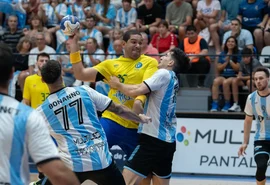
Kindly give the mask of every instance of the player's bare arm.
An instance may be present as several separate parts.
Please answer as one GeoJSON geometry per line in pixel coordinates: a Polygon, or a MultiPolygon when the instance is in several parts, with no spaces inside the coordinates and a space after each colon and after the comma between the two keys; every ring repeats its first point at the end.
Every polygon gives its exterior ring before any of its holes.
{"type": "Polygon", "coordinates": [[[110,106],[108,108],[109,111],[113,112],[118,115],[126,119],[127,119],[137,122],[143,123],[147,123],[151,122],[151,118],[142,114],[137,115],[136,113],[130,110],[130,109],[123,105],[117,104],[113,102],[112,102],[110,106]]]}
{"type": "Polygon", "coordinates": [[[70,61],[71,61],[74,74],[74,75],[76,79],[84,81],[95,82],[96,80],[97,73],[98,73],[96,69],[92,68],[85,68],[81,60],[80,51],[78,41],[79,43],[79,33],[76,33],[74,36],[70,37],[69,38],[68,42],[70,42],[70,61]]]}
{"type": "Polygon", "coordinates": [[[110,87],[116,89],[120,91],[126,95],[132,97],[137,97],[137,96],[146,94],[150,92],[149,88],[143,83],[136,85],[132,85],[120,83],[119,79],[117,77],[113,76],[110,79],[109,83],[110,87]]]}

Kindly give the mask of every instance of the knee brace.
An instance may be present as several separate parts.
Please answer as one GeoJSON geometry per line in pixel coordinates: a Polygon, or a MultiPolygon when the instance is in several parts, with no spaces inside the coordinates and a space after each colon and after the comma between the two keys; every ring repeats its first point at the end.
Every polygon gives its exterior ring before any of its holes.
{"type": "Polygon", "coordinates": [[[257,167],[256,176],[256,180],[258,181],[262,181],[266,178],[265,174],[267,169],[267,166],[269,158],[268,154],[259,154],[255,156],[255,160],[257,167]]]}

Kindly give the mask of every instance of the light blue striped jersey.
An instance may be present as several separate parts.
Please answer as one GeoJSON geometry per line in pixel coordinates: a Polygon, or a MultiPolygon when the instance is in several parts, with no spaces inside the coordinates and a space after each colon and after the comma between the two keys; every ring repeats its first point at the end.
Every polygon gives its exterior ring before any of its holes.
{"type": "Polygon", "coordinates": [[[0,184],[8,183],[13,185],[22,185],[29,184],[29,154],[36,164],[43,162],[49,159],[59,158],[58,151],[51,138],[43,118],[37,111],[19,102],[13,98],[6,95],[0,94],[0,149],[1,153],[0,158],[0,184]]]}
{"type": "MultiPolygon", "coordinates": [[[[110,20],[110,22],[109,23],[105,23],[101,21],[97,22],[97,26],[105,26],[114,27],[114,22],[116,15],[116,10],[113,4],[109,4],[109,6],[106,14],[106,18],[110,20]]],[[[99,15],[103,16],[104,10],[104,9],[103,5],[102,5],[98,3],[95,6],[96,11],[99,15]]]]}
{"type": "Polygon", "coordinates": [[[105,133],[98,119],[97,111],[104,111],[113,102],[109,98],[99,93],[88,86],[80,86],[76,87],[66,87],[54,93],[50,94],[44,103],[37,109],[45,118],[51,134],[57,142],[61,158],[67,166],[71,168],[75,172],[81,172],[98,170],[106,168],[111,164],[112,160],[105,133]]]}
{"type": "Polygon", "coordinates": [[[153,76],[144,81],[147,86],[151,92],[150,93],[146,101],[144,108],[144,113],[148,116],[152,117],[152,122],[148,124],[140,124],[138,129],[138,133],[143,133],[148,135],[159,139],[163,141],[171,143],[175,141],[176,126],[177,122],[175,113],[176,105],[176,99],[179,88],[178,80],[174,72],[169,70],[164,69],[160,69],[154,73],[153,76]]]}
{"type": "Polygon", "coordinates": [[[248,115],[251,116],[255,116],[256,120],[256,126],[255,141],[258,140],[270,140],[270,94],[267,96],[265,96],[263,97],[258,94],[258,91],[255,91],[249,95],[247,99],[245,108],[244,112],[248,115]]]}
{"type": "Polygon", "coordinates": [[[93,28],[90,33],[88,33],[88,29],[83,29],[79,31],[85,35],[81,38],[82,41],[86,41],[90,38],[94,38],[96,39],[99,46],[101,46],[103,42],[103,37],[102,33],[98,30],[94,28],[93,28]]]}
{"type": "Polygon", "coordinates": [[[137,12],[135,8],[131,8],[128,12],[125,12],[123,8],[120,8],[117,12],[116,18],[116,22],[119,22],[120,23],[120,27],[123,28],[127,27],[131,24],[135,24],[136,22],[137,16],[137,12]]]}

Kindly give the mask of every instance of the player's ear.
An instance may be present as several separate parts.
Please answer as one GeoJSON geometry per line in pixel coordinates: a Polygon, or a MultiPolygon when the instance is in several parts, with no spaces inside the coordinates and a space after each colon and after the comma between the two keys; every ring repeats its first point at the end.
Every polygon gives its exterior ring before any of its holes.
{"type": "Polygon", "coordinates": [[[126,44],[126,41],[122,40],[122,47],[124,48],[126,44]]]}
{"type": "Polygon", "coordinates": [[[175,61],[171,59],[168,64],[169,68],[170,67],[174,66],[175,62],[175,61]]]}

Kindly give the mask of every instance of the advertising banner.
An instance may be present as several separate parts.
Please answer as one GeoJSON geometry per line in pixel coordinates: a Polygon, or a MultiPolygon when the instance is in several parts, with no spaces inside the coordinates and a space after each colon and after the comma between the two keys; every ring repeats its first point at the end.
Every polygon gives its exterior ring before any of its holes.
{"type": "MultiPolygon", "coordinates": [[[[244,120],[216,119],[201,119],[179,118],[176,120],[178,121],[176,137],[177,143],[177,149],[174,156],[173,167],[173,172],[184,173],[214,174],[237,175],[255,175],[256,165],[253,156],[253,151],[254,147],[253,145],[254,139],[255,121],[253,121],[252,128],[252,132],[250,135],[250,143],[247,148],[245,157],[238,157],[237,153],[240,146],[243,141],[243,132],[244,120]]],[[[270,171],[267,172],[268,176],[270,175],[270,171]]]]}

